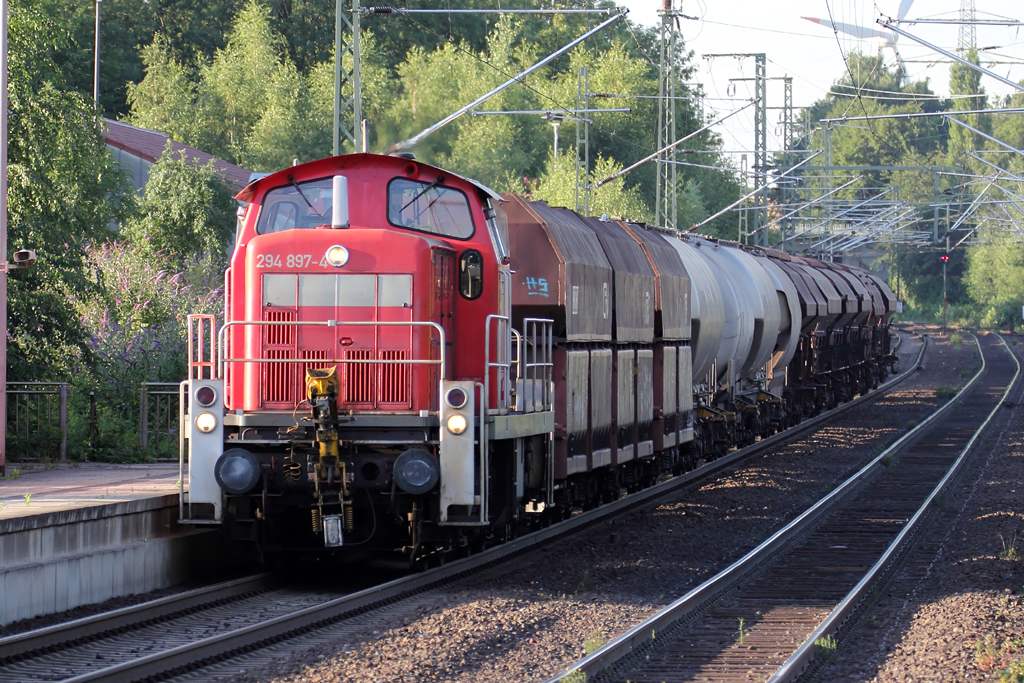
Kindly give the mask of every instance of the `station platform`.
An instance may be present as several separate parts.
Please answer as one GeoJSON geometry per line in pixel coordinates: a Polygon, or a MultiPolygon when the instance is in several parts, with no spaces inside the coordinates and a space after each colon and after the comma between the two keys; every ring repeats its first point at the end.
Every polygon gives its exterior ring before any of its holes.
{"type": "Polygon", "coordinates": [[[206,574],[224,555],[216,530],[178,525],[178,463],[141,464],[96,464],[47,466],[37,463],[7,463],[7,478],[0,480],[0,625],[171,586],[206,574]]]}
{"type": "Polygon", "coordinates": [[[3,521],[18,517],[32,516],[170,495],[178,496],[178,463],[120,464],[86,463],[70,465],[46,465],[39,463],[7,463],[8,478],[0,481],[0,534],[3,528],[3,521]]]}

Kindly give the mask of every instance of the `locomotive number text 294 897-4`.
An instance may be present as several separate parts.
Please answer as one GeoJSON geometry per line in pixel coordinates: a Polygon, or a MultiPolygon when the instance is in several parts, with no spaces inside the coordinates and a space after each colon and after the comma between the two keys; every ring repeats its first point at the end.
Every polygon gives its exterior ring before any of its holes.
{"type": "Polygon", "coordinates": [[[257,256],[257,262],[256,266],[259,268],[279,267],[298,268],[308,267],[311,263],[312,255],[308,254],[289,254],[285,255],[277,254],[261,254],[257,256]]]}

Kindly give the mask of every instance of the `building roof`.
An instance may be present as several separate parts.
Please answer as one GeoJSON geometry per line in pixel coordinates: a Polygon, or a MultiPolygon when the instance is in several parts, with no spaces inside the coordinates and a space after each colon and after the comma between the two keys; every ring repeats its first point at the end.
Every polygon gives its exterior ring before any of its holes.
{"type": "MultiPolygon", "coordinates": [[[[105,118],[106,128],[105,132],[106,144],[153,163],[157,162],[166,149],[169,136],[160,132],[141,128],[122,122],[105,118]]],[[[237,193],[249,183],[252,172],[177,141],[171,140],[171,147],[176,155],[184,153],[185,159],[202,167],[212,161],[215,169],[221,176],[228,188],[237,193]]]]}

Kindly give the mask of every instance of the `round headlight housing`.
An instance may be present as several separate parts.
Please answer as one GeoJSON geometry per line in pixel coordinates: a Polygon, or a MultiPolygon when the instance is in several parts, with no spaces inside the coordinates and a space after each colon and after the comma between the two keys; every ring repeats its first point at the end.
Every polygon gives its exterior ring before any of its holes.
{"type": "Polygon", "coordinates": [[[260,474],[260,465],[258,459],[249,451],[239,448],[231,448],[222,453],[215,464],[214,474],[218,485],[226,492],[233,495],[241,495],[251,490],[259,480],[260,474]]]}
{"type": "Polygon", "coordinates": [[[217,398],[217,392],[213,387],[207,386],[201,386],[195,392],[195,399],[198,404],[204,407],[208,407],[214,404],[217,398]]]}
{"type": "Polygon", "coordinates": [[[448,431],[455,435],[461,435],[466,431],[468,424],[466,417],[457,413],[448,417],[446,424],[448,431]]]}
{"type": "Polygon", "coordinates": [[[198,430],[203,433],[211,433],[217,426],[217,418],[212,413],[206,412],[202,412],[195,419],[195,425],[198,430]]]}
{"type": "Polygon", "coordinates": [[[440,475],[438,462],[429,452],[421,448],[412,448],[402,453],[394,463],[394,474],[395,482],[400,489],[407,493],[417,495],[428,493],[437,483],[440,475]]]}
{"type": "Polygon", "coordinates": [[[466,392],[462,389],[457,387],[449,390],[446,395],[446,401],[451,408],[460,409],[466,405],[468,398],[466,392]]]}
{"type": "Polygon", "coordinates": [[[325,255],[327,262],[333,266],[338,267],[344,266],[349,261],[349,253],[347,249],[340,245],[335,245],[330,247],[329,247],[325,255]]]}

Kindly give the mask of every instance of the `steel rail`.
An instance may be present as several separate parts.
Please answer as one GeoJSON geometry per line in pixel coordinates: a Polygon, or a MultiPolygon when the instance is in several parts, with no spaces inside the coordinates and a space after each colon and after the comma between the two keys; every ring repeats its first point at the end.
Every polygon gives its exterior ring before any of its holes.
{"type": "Polygon", "coordinates": [[[143,622],[166,617],[179,612],[264,590],[272,585],[271,574],[259,574],[212,585],[63,623],[0,638],[0,663],[22,655],[71,642],[94,637],[143,622]]]}
{"type": "MultiPolygon", "coordinates": [[[[853,408],[878,399],[911,376],[923,360],[927,346],[926,339],[912,367],[873,390],[822,414],[684,474],[590,511],[580,513],[563,522],[491,548],[479,554],[452,562],[426,572],[397,579],[262,622],[66,679],[63,683],[129,683],[142,679],[196,668],[253,647],[295,636],[393,602],[415,593],[434,588],[471,573],[490,568],[537,547],[572,534],[630,510],[647,505],[693,482],[702,480],[787,441],[798,438],[853,408]]],[[[59,631],[58,627],[52,627],[51,635],[59,631]]],[[[59,642],[53,639],[50,648],[59,642]]]]}
{"type": "MultiPolygon", "coordinates": [[[[788,683],[797,679],[814,660],[816,653],[815,641],[827,635],[833,635],[845,624],[867,595],[869,591],[888,570],[913,538],[936,497],[945,491],[966,460],[970,452],[1016,386],[1021,375],[1021,365],[1015,354],[1009,349],[1003,337],[998,335],[1003,347],[1015,364],[1017,369],[1006,390],[993,409],[968,441],[946,473],[883,554],[865,575],[821,624],[771,678],[767,683],[788,683]]],[[[983,356],[983,366],[978,375],[985,370],[983,356]]]]}
{"type": "MultiPolygon", "coordinates": [[[[745,578],[749,573],[817,523],[843,499],[860,490],[863,484],[872,479],[884,459],[914,442],[928,428],[955,408],[966,392],[970,391],[984,374],[987,366],[980,345],[975,338],[982,361],[982,367],[958,393],[919,425],[909,431],[838,487],[747,554],[708,580],[693,589],[665,608],[550,679],[546,683],[570,680],[582,674],[589,678],[601,673],[639,648],[651,645],[659,634],[693,611],[707,604],[713,599],[745,578]]],[[[1018,372],[1010,384],[1011,388],[1021,373],[1018,362],[1018,372]]],[[[945,486],[951,475],[947,473],[940,486],[945,486]]],[[[929,503],[934,497],[934,493],[927,498],[929,503]]],[[[1003,403],[1001,399],[997,404],[996,409],[1003,403]]]]}

